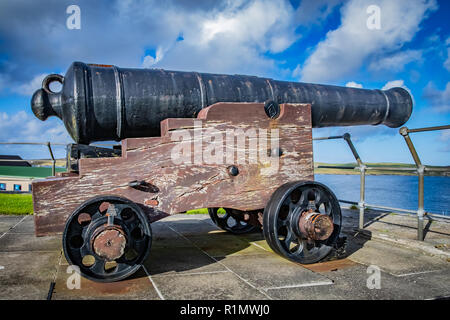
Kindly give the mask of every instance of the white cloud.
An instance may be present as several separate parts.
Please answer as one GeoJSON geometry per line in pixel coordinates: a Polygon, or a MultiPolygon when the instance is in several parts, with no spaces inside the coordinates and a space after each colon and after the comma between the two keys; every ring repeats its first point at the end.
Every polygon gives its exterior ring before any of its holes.
{"type": "Polygon", "coordinates": [[[162,47],[158,47],[158,48],[156,51],[155,57],[154,57],[150,55],[146,55],[143,60],[142,67],[144,68],[148,68],[154,65],[159,62],[163,58],[164,54],[164,49],[163,51],[162,47]]]}
{"type": "Polygon", "coordinates": [[[322,82],[335,80],[359,70],[359,68],[371,58],[382,57],[386,54],[392,54],[396,49],[400,49],[404,43],[410,42],[420,28],[420,23],[429,13],[437,8],[436,2],[432,0],[405,0],[401,1],[381,0],[351,0],[344,5],[341,10],[341,24],[336,30],[328,32],[326,39],[319,43],[316,48],[303,65],[301,76],[302,81],[322,82]],[[368,16],[366,10],[369,5],[378,5],[381,9],[381,29],[368,29],[366,23],[368,16]]]}
{"type": "Polygon", "coordinates": [[[412,99],[414,106],[415,102],[414,95],[413,95],[411,90],[404,84],[404,80],[400,80],[402,79],[398,80],[389,81],[383,86],[381,90],[386,90],[397,87],[400,87],[406,90],[410,95],[412,99]]]}
{"type": "Polygon", "coordinates": [[[363,85],[355,82],[353,81],[349,81],[351,82],[347,82],[345,86],[347,87],[358,88],[363,88],[363,85]]]}
{"type": "Polygon", "coordinates": [[[142,65],[148,67],[169,68],[173,70],[225,73],[246,73],[271,76],[280,72],[274,60],[264,55],[268,52],[275,53],[283,51],[294,43],[300,36],[296,34],[295,17],[296,11],[288,1],[279,1],[261,0],[259,1],[224,1],[219,5],[208,10],[182,10],[173,4],[162,7],[143,6],[139,1],[132,1],[116,4],[121,16],[132,17],[137,23],[157,20],[164,29],[165,37],[161,37],[155,42],[158,49],[155,55],[147,55],[144,59],[142,65]],[[181,33],[184,40],[176,41],[181,33]]]}
{"type": "Polygon", "coordinates": [[[450,141],[450,130],[442,130],[440,136],[440,140],[445,142],[450,141]]]}
{"type": "Polygon", "coordinates": [[[0,112],[0,140],[7,142],[19,141],[20,142],[44,142],[49,141],[57,143],[64,143],[72,141],[63,124],[60,120],[54,117],[49,119],[46,121],[40,121],[35,116],[24,111],[20,111],[16,113],[10,114],[4,112],[0,112]]]}
{"type": "Polygon", "coordinates": [[[405,80],[394,80],[392,81],[388,81],[382,88],[382,90],[387,90],[396,87],[401,87],[405,89],[410,90],[405,86],[404,81],[405,80]]]}
{"type": "Polygon", "coordinates": [[[444,130],[440,132],[439,139],[439,141],[442,145],[443,143],[442,151],[446,152],[450,151],[450,130],[444,130]]]}
{"type": "MultiPolygon", "coordinates": [[[[449,72],[450,70],[450,48],[447,48],[447,58],[445,62],[444,61],[444,66],[449,72]]],[[[448,41],[450,38],[448,39],[446,40],[448,41]]]]}
{"type": "Polygon", "coordinates": [[[43,79],[49,74],[39,74],[34,77],[31,81],[12,88],[12,91],[23,95],[29,96],[33,94],[36,90],[42,87],[42,83],[43,79]]]}
{"type": "MultiPolygon", "coordinates": [[[[45,142],[49,141],[53,143],[74,143],[68,134],[62,122],[58,119],[53,117],[44,122],[39,120],[32,115],[24,111],[21,111],[11,114],[4,112],[0,112],[0,141],[5,142],[45,142]]],[[[18,154],[25,158],[51,158],[45,146],[40,146],[26,145],[22,146],[10,145],[0,145],[0,154],[18,154]]],[[[65,152],[64,147],[54,146],[55,157],[60,158],[65,156],[65,152]]]]}
{"type": "Polygon", "coordinates": [[[404,69],[405,65],[412,62],[421,62],[422,58],[422,50],[407,50],[405,51],[399,52],[395,54],[386,56],[375,60],[370,63],[369,69],[376,71],[382,70],[395,71],[400,71],[404,69]]]}
{"type": "Polygon", "coordinates": [[[315,0],[313,1],[301,1],[296,13],[296,20],[300,22],[304,25],[315,25],[320,24],[326,19],[336,6],[342,2],[339,0],[315,0]]]}
{"type": "Polygon", "coordinates": [[[444,90],[439,90],[435,88],[431,81],[424,89],[424,98],[428,100],[433,110],[440,113],[446,113],[450,112],[450,82],[447,82],[444,90]]]}

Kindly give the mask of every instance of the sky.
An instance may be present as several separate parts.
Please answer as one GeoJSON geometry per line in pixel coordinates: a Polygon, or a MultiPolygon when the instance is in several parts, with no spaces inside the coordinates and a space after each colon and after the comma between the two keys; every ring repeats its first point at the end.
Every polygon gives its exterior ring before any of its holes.
{"type": "MultiPolygon", "coordinates": [[[[36,1],[0,1],[0,143],[14,141],[67,143],[72,141],[60,119],[53,117],[42,123],[31,113],[30,100],[34,91],[39,88],[45,75],[52,73],[64,74],[73,61],[116,65],[120,67],[151,68],[232,74],[246,74],[282,80],[318,83],[374,89],[386,89],[397,86],[403,87],[411,93],[414,103],[412,116],[405,125],[412,128],[450,124],[450,1],[426,0],[310,0],[211,1],[207,0],[164,1],[129,0],[113,1],[70,1],[58,0],[36,1]],[[72,28],[75,19],[69,5],[77,5],[79,9],[79,28],[72,28]]],[[[358,126],[313,129],[313,137],[319,137],[349,132],[363,161],[368,162],[394,162],[413,163],[412,158],[398,130],[382,126],[358,126]]],[[[412,137],[423,163],[431,165],[450,165],[450,130],[414,134],[412,137]]],[[[334,163],[353,162],[353,157],[343,140],[314,142],[314,161],[334,163]]],[[[44,146],[13,147],[0,145],[0,154],[18,154],[25,158],[49,158],[44,146]]],[[[56,157],[64,157],[64,148],[57,148],[56,157]]]]}

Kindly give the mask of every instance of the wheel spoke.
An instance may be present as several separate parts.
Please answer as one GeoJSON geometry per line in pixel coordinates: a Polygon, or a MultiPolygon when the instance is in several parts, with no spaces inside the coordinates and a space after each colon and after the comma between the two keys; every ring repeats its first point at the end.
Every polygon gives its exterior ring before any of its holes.
{"type": "Polygon", "coordinates": [[[236,213],[233,212],[232,209],[219,208],[211,208],[208,209],[210,217],[216,225],[223,230],[236,234],[240,234],[247,233],[253,231],[256,227],[250,224],[243,220],[243,216],[240,212],[236,213]],[[223,217],[219,216],[218,211],[221,209],[226,211],[223,217]]]}
{"type": "Polygon", "coordinates": [[[131,265],[123,262],[117,262],[117,266],[115,271],[114,269],[114,272],[117,273],[125,271],[131,267],[131,265]]]}
{"type": "Polygon", "coordinates": [[[133,247],[140,256],[145,249],[147,240],[144,236],[144,238],[140,240],[134,240],[132,244],[132,249],[133,247]]]}
{"type": "Polygon", "coordinates": [[[288,233],[286,237],[283,241],[284,244],[286,249],[289,251],[290,249],[290,244],[294,241],[295,237],[295,236],[292,231],[288,227],[288,233]]]}
{"type": "Polygon", "coordinates": [[[287,219],[282,219],[278,218],[277,221],[278,228],[283,227],[287,225],[288,221],[287,219]]]}
{"type": "Polygon", "coordinates": [[[300,253],[302,252],[304,248],[304,244],[302,240],[299,239],[297,248],[293,253],[296,255],[302,254],[300,253]]]}
{"type": "Polygon", "coordinates": [[[88,242],[84,242],[83,246],[80,248],[80,252],[81,256],[90,255],[92,255],[92,253],[90,249],[90,246],[88,242]]]}
{"type": "Polygon", "coordinates": [[[302,207],[307,207],[309,203],[308,196],[308,192],[309,192],[308,190],[304,190],[301,195],[300,198],[299,202],[297,203],[300,203],[302,207]]]}
{"type": "Polygon", "coordinates": [[[105,274],[105,265],[106,261],[103,260],[98,258],[95,258],[95,262],[90,268],[89,266],[89,270],[93,272],[98,275],[98,274],[102,275],[105,274]]]}

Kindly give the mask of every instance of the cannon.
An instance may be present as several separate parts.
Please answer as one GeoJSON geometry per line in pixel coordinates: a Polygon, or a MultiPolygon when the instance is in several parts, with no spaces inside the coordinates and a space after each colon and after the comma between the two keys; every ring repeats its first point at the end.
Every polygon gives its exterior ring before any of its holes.
{"type": "Polygon", "coordinates": [[[385,125],[398,128],[408,120],[412,111],[412,100],[408,92],[400,87],[384,91],[282,81],[243,75],[226,75],[146,69],[129,69],[112,66],[74,62],[64,76],[51,74],[43,80],[42,87],[34,93],[31,103],[34,114],[42,121],[53,115],[61,118],[75,143],[68,146],[68,170],[55,176],[33,181],[32,186],[36,236],[42,236],[62,233],[64,255],[69,263],[78,266],[82,276],[95,281],[106,282],[122,280],[136,272],[147,258],[152,242],[152,223],[165,217],[192,209],[207,208],[212,221],[221,229],[236,234],[261,231],[272,250],[283,257],[302,264],[319,262],[329,255],[339,238],[342,224],[341,210],[337,198],[327,186],[314,181],[312,135],[312,127],[363,125],[385,125]],[[112,149],[89,145],[92,141],[121,141],[112,149]],[[50,84],[55,81],[63,84],[60,92],[51,91],[50,84]]]}
{"type": "Polygon", "coordinates": [[[51,116],[56,116],[62,119],[69,133],[75,142],[85,144],[96,141],[114,140],[118,141],[126,138],[158,136],[160,132],[160,121],[169,118],[185,118],[196,117],[201,109],[219,102],[261,102],[273,101],[279,104],[305,102],[311,103],[312,126],[317,127],[377,124],[384,124],[390,127],[398,127],[407,121],[412,111],[412,101],[407,91],[401,88],[394,88],[384,91],[281,81],[251,76],[168,71],[159,69],[124,69],[113,66],[99,65],[88,65],[75,61],[67,71],[65,77],[55,74],[47,76],[43,82],[43,87],[35,92],[32,98],[32,110],[39,119],[44,120],[51,116]],[[62,91],[54,94],[49,87],[52,82],[59,82],[63,84],[62,91]]]}

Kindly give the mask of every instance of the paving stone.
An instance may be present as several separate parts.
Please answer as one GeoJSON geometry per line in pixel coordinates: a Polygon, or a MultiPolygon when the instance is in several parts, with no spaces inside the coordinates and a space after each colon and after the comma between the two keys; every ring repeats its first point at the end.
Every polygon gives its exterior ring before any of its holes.
{"type": "Polygon", "coordinates": [[[444,270],[450,268],[450,263],[434,257],[424,255],[412,250],[408,250],[400,247],[397,247],[389,243],[385,243],[377,241],[366,241],[361,236],[359,241],[358,238],[349,241],[349,245],[351,253],[348,258],[354,261],[368,266],[373,265],[380,267],[383,271],[388,272],[394,275],[398,275],[439,270],[444,270]]]}
{"type": "Polygon", "coordinates": [[[153,247],[145,264],[146,268],[150,275],[155,276],[162,276],[174,274],[208,272],[225,271],[227,269],[197,248],[193,247],[189,248],[171,247],[173,248],[153,247]]]}
{"type": "Polygon", "coordinates": [[[268,294],[275,299],[338,299],[336,300],[346,299],[357,300],[362,299],[379,300],[386,299],[390,300],[409,299],[418,299],[435,298],[440,293],[450,293],[448,287],[446,290],[442,287],[442,283],[448,283],[449,272],[445,272],[430,274],[415,275],[407,277],[402,277],[394,276],[388,273],[381,272],[380,277],[380,288],[369,289],[367,285],[368,277],[373,274],[368,272],[367,266],[357,264],[348,269],[344,269],[323,273],[328,277],[333,280],[333,285],[325,286],[315,286],[292,288],[288,288],[277,290],[268,290],[268,294]],[[423,283],[417,280],[423,277],[423,283]],[[441,282],[447,278],[447,281],[441,282]]]}
{"type": "Polygon", "coordinates": [[[21,221],[24,217],[25,216],[16,216],[4,215],[0,215],[0,236],[5,233],[9,231],[12,227],[21,221]]]}
{"type": "Polygon", "coordinates": [[[56,251],[61,249],[61,236],[55,236],[37,237],[33,234],[7,233],[0,240],[0,252],[5,251],[5,252],[18,251],[56,251]]]}
{"type": "Polygon", "coordinates": [[[155,227],[152,226],[153,239],[152,240],[152,247],[163,247],[167,248],[180,247],[194,247],[194,245],[186,238],[182,236],[170,228],[167,223],[158,222],[158,225],[155,227]]]}
{"type": "Polygon", "coordinates": [[[10,233],[20,233],[33,234],[34,236],[35,231],[34,220],[34,216],[30,216],[25,216],[24,220],[23,220],[13,228],[8,232],[10,233]]]}
{"type": "Polygon", "coordinates": [[[67,272],[68,265],[60,265],[58,269],[57,279],[51,300],[64,300],[81,299],[85,300],[106,299],[128,299],[132,300],[137,299],[141,300],[146,299],[155,300],[160,299],[157,292],[143,270],[139,270],[135,275],[128,279],[116,282],[108,283],[101,283],[92,281],[80,276],[80,288],[69,289],[67,285],[68,279],[70,285],[74,283],[70,277],[74,275],[69,269],[70,273],[67,272]]]}
{"type": "Polygon", "coordinates": [[[56,269],[61,252],[57,251],[53,252],[35,252],[29,251],[27,252],[0,252],[0,299],[46,299],[50,287],[50,283],[54,280],[56,269]]]}
{"type": "Polygon", "coordinates": [[[251,255],[260,254],[266,252],[263,249],[253,245],[250,242],[231,234],[227,233],[215,233],[198,236],[188,236],[189,240],[193,242],[197,246],[203,250],[209,255],[215,257],[222,257],[232,255],[251,255]]]}
{"type": "Polygon", "coordinates": [[[254,255],[228,256],[220,261],[234,272],[258,288],[265,290],[275,287],[283,287],[303,285],[314,283],[332,283],[328,278],[320,274],[311,271],[298,264],[291,262],[276,254],[268,252],[264,254],[254,255]]]}
{"type": "Polygon", "coordinates": [[[168,221],[166,222],[169,227],[173,229],[177,232],[185,236],[196,235],[202,235],[207,234],[212,231],[221,230],[213,224],[207,223],[201,219],[181,219],[178,221],[168,221]]]}
{"type": "Polygon", "coordinates": [[[229,299],[238,300],[242,299],[257,300],[269,299],[264,294],[249,285],[230,272],[221,272],[219,273],[198,274],[184,275],[178,275],[159,277],[154,277],[153,280],[165,299],[182,299],[205,300],[224,300],[229,299]]]}

